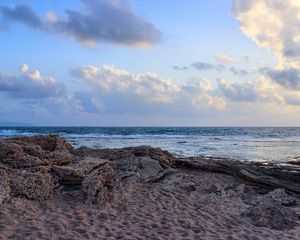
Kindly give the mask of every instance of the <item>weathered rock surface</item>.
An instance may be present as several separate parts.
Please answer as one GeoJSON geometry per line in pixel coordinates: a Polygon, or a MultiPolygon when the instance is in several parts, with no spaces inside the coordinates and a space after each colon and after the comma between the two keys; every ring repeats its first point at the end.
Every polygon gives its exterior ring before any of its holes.
{"type": "Polygon", "coordinates": [[[297,215],[293,210],[274,202],[270,201],[271,202],[263,202],[249,209],[249,211],[244,214],[245,216],[250,217],[252,221],[256,226],[273,228],[278,230],[282,230],[292,228],[296,225],[296,221],[298,220],[298,216],[297,215]]]}
{"type": "Polygon", "coordinates": [[[141,146],[137,147],[131,147],[119,149],[93,149],[85,147],[80,148],[75,150],[75,154],[80,157],[87,157],[105,159],[109,160],[112,164],[116,170],[119,179],[125,179],[131,182],[139,181],[146,182],[154,182],[164,177],[167,172],[167,170],[175,164],[175,157],[168,152],[162,150],[158,148],[154,148],[147,146],[141,146]]]}
{"type": "Polygon", "coordinates": [[[289,194],[283,189],[276,189],[266,194],[265,197],[269,198],[279,203],[280,204],[287,206],[295,206],[297,203],[297,199],[289,194]]]}
{"type": "Polygon", "coordinates": [[[107,160],[97,159],[99,158],[92,158],[89,157],[85,158],[67,165],[60,166],[56,166],[56,165],[52,167],[52,172],[55,178],[60,184],[65,185],[81,185],[82,182],[85,176],[93,170],[107,163],[107,160]]]}
{"type": "Polygon", "coordinates": [[[117,183],[116,178],[116,173],[113,167],[107,162],[88,174],[84,179],[82,183],[82,192],[85,198],[87,205],[96,205],[105,206],[107,203],[112,201],[114,196],[114,192],[117,183]]]}
{"type": "Polygon", "coordinates": [[[166,190],[179,190],[187,192],[191,192],[196,190],[195,183],[192,182],[188,180],[187,179],[185,175],[175,174],[177,173],[167,176],[162,182],[162,187],[166,190]]]}
{"type": "Polygon", "coordinates": [[[261,203],[269,203],[274,202],[275,204],[279,204],[285,206],[293,206],[297,205],[298,201],[297,198],[288,193],[283,189],[276,189],[272,191],[271,191],[268,193],[261,195],[257,195],[253,194],[244,199],[244,202],[253,206],[255,206],[261,203]]]}
{"type": "Polygon", "coordinates": [[[116,167],[119,178],[123,179],[128,178],[133,181],[141,181],[148,182],[155,181],[156,177],[160,178],[162,172],[163,174],[164,172],[164,168],[158,160],[153,159],[149,157],[137,157],[133,158],[116,160],[112,161],[112,164],[116,167]]]}
{"type": "Polygon", "coordinates": [[[39,201],[50,199],[53,197],[54,190],[54,186],[52,176],[45,172],[32,172],[24,170],[12,170],[12,192],[14,196],[25,197],[32,200],[41,200],[39,201]]]}
{"type": "Polygon", "coordinates": [[[0,166],[0,204],[3,204],[8,203],[11,199],[11,174],[9,170],[4,168],[1,168],[0,166]]]}
{"type": "Polygon", "coordinates": [[[87,156],[105,159],[112,161],[119,160],[129,160],[133,159],[137,157],[147,157],[159,161],[163,167],[169,167],[175,165],[175,157],[170,153],[159,148],[153,148],[149,146],[139,146],[137,147],[130,147],[118,149],[93,149],[85,147],[81,147],[75,150],[75,154],[78,156],[85,157],[87,156]]]}
{"type": "Polygon", "coordinates": [[[242,180],[254,185],[259,190],[267,192],[273,189],[278,188],[282,188],[295,193],[300,193],[300,168],[298,167],[268,163],[268,164],[254,162],[245,162],[222,159],[208,158],[199,157],[199,158],[176,159],[176,165],[179,167],[185,167],[202,170],[214,172],[225,173],[239,178],[242,180]]]}
{"type": "Polygon", "coordinates": [[[57,135],[50,135],[48,136],[44,136],[22,137],[11,138],[4,140],[0,140],[0,162],[14,168],[27,168],[39,166],[54,165],[62,165],[70,163],[74,160],[74,155],[71,153],[73,149],[71,145],[57,135]]]}

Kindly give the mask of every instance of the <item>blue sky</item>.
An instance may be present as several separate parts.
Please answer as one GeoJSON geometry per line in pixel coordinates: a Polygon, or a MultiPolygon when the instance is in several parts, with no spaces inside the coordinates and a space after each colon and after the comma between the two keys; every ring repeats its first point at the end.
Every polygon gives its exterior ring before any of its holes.
{"type": "Polygon", "coordinates": [[[127,125],[246,126],[279,126],[298,125],[300,97],[300,52],[299,48],[300,32],[296,28],[290,27],[300,23],[299,17],[286,17],[300,12],[300,6],[295,0],[288,0],[280,6],[267,0],[153,1],[149,0],[129,1],[108,0],[90,1],[92,0],[74,1],[45,0],[41,1],[0,1],[0,102],[0,122],[24,122],[39,125],[89,125],[98,126],[127,125]],[[264,22],[259,20],[267,17],[264,22]]]}

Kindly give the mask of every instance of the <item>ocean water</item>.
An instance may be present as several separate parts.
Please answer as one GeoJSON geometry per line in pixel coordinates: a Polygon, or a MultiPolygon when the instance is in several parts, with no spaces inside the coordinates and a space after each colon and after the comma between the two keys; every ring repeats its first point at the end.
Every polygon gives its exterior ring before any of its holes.
{"type": "Polygon", "coordinates": [[[208,156],[212,156],[251,161],[288,161],[300,158],[300,128],[251,128],[229,127],[0,127],[0,138],[4,138],[14,136],[28,136],[39,134],[58,134],[68,140],[76,147],[83,146],[83,145],[96,148],[117,148],[129,146],[148,145],[155,147],[159,147],[178,155],[187,156],[197,156],[201,155],[208,156]]]}

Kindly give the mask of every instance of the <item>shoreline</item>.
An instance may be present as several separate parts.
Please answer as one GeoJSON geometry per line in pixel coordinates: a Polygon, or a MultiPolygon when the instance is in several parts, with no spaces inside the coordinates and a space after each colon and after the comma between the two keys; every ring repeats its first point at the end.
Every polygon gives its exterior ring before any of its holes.
{"type": "Polygon", "coordinates": [[[74,147],[86,146],[94,148],[109,148],[147,145],[155,147],[159,147],[174,154],[190,157],[203,155],[217,157],[225,157],[231,159],[253,161],[269,161],[273,162],[289,161],[299,156],[300,140],[300,132],[298,128],[214,128],[203,128],[191,127],[187,128],[169,127],[127,128],[117,127],[113,128],[103,127],[89,127],[81,128],[71,127],[67,128],[57,127],[34,128],[28,127],[21,129],[2,129],[0,132],[0,138],[11,137],[55,134],[59,134],[72,143],[74,147]]]}
{"type": "Polygon", "coordinates": [[[142,239],[146,238],[163,239],[263,239],[285,238],[300,239],[300,226],[299,222],[300,210],[300,169],[298,162],[281,164],[268,163],[246,162],[209,157],[177,157],[161,149],[144,146],[112,149],[93,149],[86,147],[74,148],[62,138],[56,135],[43,136],[21,137],[0,140],[0,219],[1,238],[24,239],[28,238],[63,239],[101,238],[112,239],[142,239]]]}

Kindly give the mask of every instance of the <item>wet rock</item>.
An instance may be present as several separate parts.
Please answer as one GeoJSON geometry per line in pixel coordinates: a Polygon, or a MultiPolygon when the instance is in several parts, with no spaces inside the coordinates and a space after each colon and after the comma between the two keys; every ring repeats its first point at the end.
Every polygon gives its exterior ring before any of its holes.
{"type": "Polygon", "coordinates": [[[299,166],[300,166],[300,158],[296,158],[296,159],[289,161],[286,163],[289,164],[299,166]]]}
{"type": "Polygon", "coordinates": [[[251,220],[254,225],[261,227],[266,227],[281,230],[292,228],[296,225],[296,222],[298,218],[297,214],[292,210],[287,207],[272,202],[266,203],[268,202],[263,202],[251,208],[245,213],[244,212],[244,216],[250,217],[251,220]]]}
{"type": "Polygon", "coordinates": [[[10,202],[11,198],[11,174],[9,170],[4,168],[1,168],[0,166],[0,204],[4,204],[10,202]]]}
{"type": "Polygon", "coordinates": [[[101,207],[105,206],[108,202],[112,202],[114,198],[114,191],[117,185],[116,174],[115,170],[109,163],[105,163],[105,164],[99,167],[91,172],[83,179],[82,186],[81,190],[85,198],[85,203],[90,206],[97,205],[101,207]]]}
{"type": "Polygon", "coordinates": [[[52,199],[54,190],[54,185],[52,177],[49,173],[45,172],[32,172],[24,170],[12,170],[12,191],[14,196],[19,197],[26,197],[27,199],[43,201],[42,200],[52,199]]]}
{"type": "Polygon", "coordinates": [[[98,159],[88,157],[83,159],[82,159],[71,164],[62,166],[53,166],[52,168],[52,172],[55,178],[59,183],[59,184],[66,185],[80,185],[82,182],[85,176],[93,170],[107,163],[107,161],[106,160],[98,159]]]}

